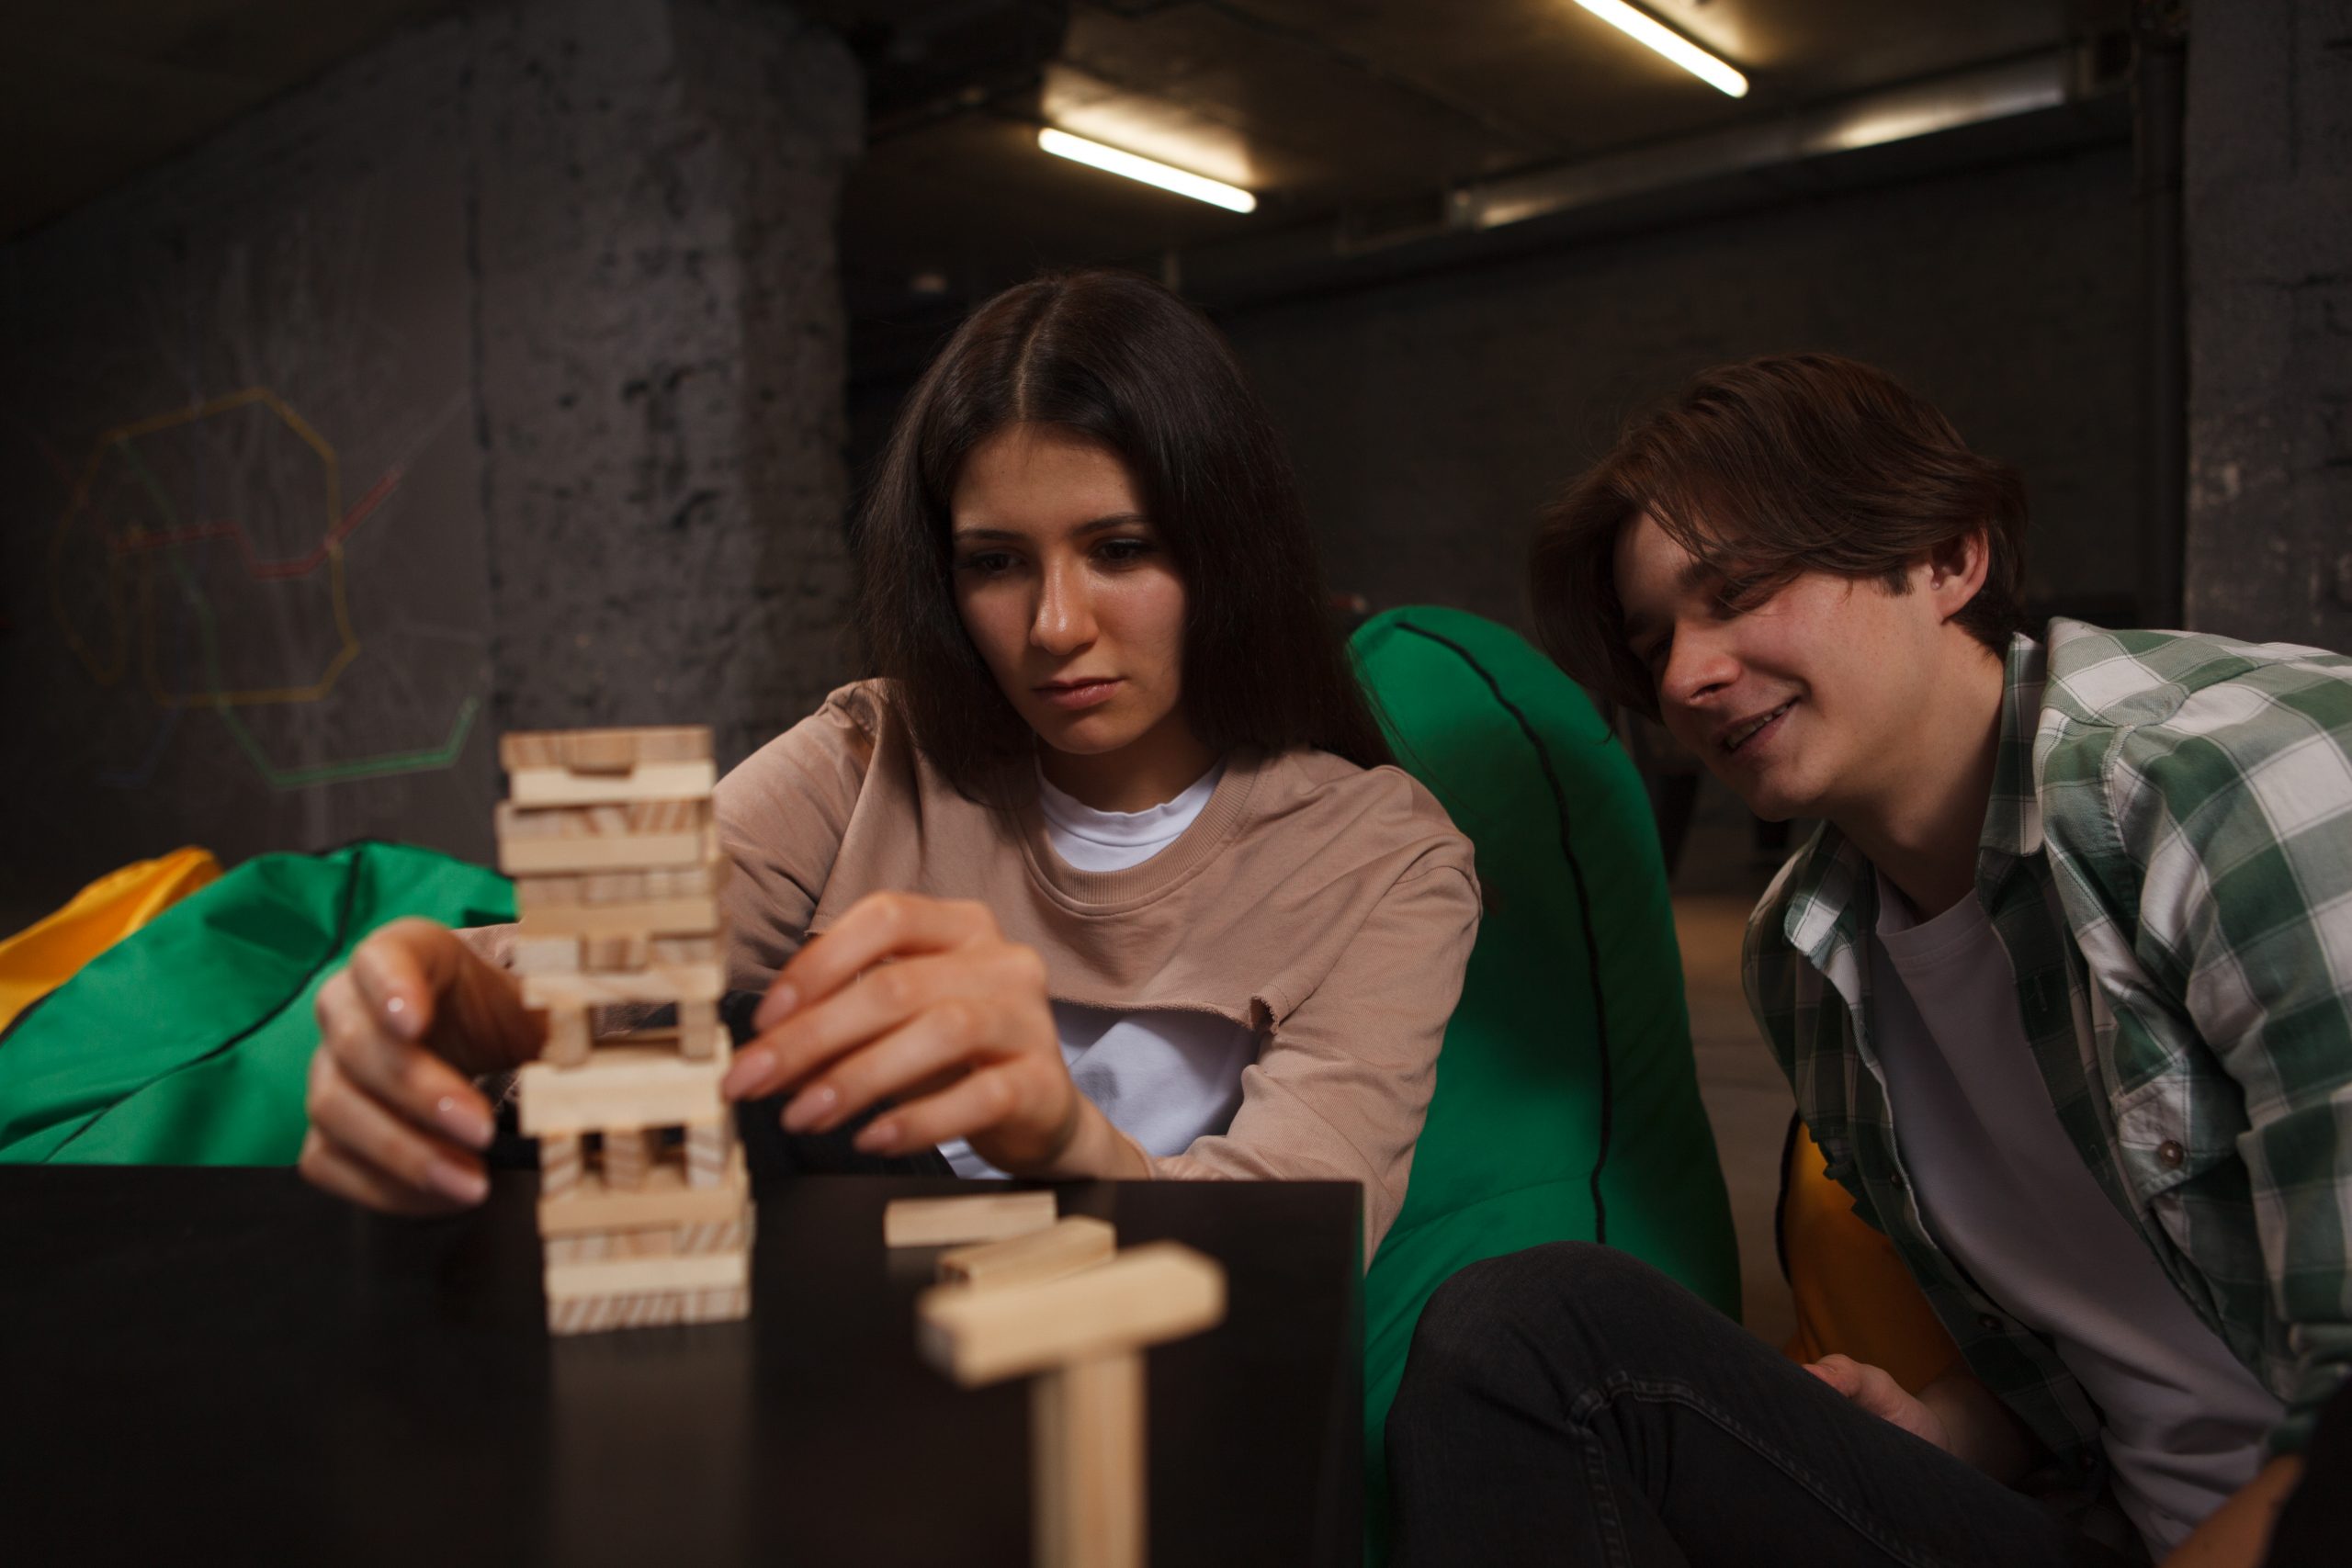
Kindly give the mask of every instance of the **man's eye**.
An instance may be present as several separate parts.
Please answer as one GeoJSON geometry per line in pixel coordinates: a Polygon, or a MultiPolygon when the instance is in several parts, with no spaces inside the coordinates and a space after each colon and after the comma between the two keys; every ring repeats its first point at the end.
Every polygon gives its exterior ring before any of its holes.
{"type": "Polygon", "coordinates": [[[1770,597],[1770,585],[1768,580],[1758,577],[1743,577],[1724,581],[1715,594],[1715,604],[1719,612],[1729,615],[1736,615],[1754,609],[1770,597]]]}

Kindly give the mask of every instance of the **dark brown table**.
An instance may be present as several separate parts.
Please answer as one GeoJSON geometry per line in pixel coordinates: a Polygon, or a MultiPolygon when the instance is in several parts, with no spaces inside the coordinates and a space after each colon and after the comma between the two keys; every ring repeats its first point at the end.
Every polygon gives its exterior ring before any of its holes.
{"type": "MultiPolygon", "coordinates": [[[[952,1182],[853,1176],[761,1183],[752,1320],[552,1340],[544,1333],[529,1174],[503,1174],[482,1213],[424,1224],[368,1216],[314,1194],[287,1170],[0,1167],[0,1556],[19,1562],[524,1564],[1018,1564],[1028,1561],[1027,1404],[1022,1384],[963,1393],[916,1359],[911,1308],[937,1255],[883,1248],[880,1213],[887,1198],[956,1190],[952,1182]]],[[[1151,1537],[1155,1564],[1356,1564],[1361,1561],[1359,1196],[1348,1183],[1091,1183],[1064,1189],[1063,1210],[1111,1219],[1125,1244],[1172,1237],[1220,1259],[1229,1273],[1230,1314],[1220,1329],[1149,1353],[1151,1537]]]]}

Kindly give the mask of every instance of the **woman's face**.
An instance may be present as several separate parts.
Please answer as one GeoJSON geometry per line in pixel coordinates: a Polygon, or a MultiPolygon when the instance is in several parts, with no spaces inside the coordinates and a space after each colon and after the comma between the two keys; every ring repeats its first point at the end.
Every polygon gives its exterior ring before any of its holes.
{"type": "Polygon", "coordinates": [[[1182,682],[1186,592],[1124,463],[1102,445],[1064,427],[1022,423],[995,433],[966,459],[951,501],[955,590],[964,625],[1009,701],[1048,747],[1074,757],[1103,756],[1184,728],[1182,682]]]}

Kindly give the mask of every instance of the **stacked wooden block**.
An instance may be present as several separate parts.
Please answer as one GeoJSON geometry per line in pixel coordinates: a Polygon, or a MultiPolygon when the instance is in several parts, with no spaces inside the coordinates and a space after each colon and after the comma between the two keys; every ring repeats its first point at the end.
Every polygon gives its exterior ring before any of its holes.
{"type": "Polygon", "coordinates": [[[513,957],[527,1005],[546,1015],[544,1056],[518,1075],[520,1129],[540,1140],[542,1233],[549,1327],[556,1334],[746,1316],[752,1213],[741,1152],[720,1086],[731,1053],[716,1009],[725,978],[718,897],[723,870],[709,804],[715,774],[707,729],[679,728],[514,733],[501,739],[511,794],[496,818],[501,869],[515,879],[519,922],[513,957]],[[621,1008],[639,1013],[674,1004],[674,1027],[599,1032],[601,1010],[621,1008]]]}

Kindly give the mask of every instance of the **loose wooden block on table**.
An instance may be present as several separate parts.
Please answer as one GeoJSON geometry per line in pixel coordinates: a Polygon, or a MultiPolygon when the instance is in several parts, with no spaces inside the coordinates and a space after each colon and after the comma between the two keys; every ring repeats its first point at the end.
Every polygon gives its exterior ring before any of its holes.
{"type": "Polygon", "coordinates": [[[1108,1223],[1088,1216],[1068,1216],[1049,1227],[1007,1239],[967,1246],[948,1251],[939,1259],[938,1275],[942,1282],[991,1287],[1003,1284],[1055,1279],[1105,1261],[1115,1253],[1115,1229],[1108,1223]]]}
{"type": "Polygon", "coordinates": [[[1216,1325],[1225,1315],[1225,1273],[1214,1261],[1177,1243],[1156,1243],[1120,1254],[1109,1262],[1057,1280],[990,1289],[937,1285],[918,1302],[919,1344],[932,1364],[966,1386],[976,1386],[1186,1336],[1216,1325]]]}
{"type": "Polygon", "coordinates": [[[560,1067],[541,1061],[526,1065],[517,1074],[519,1130],[526,1135],[586,1132],[621,1126],[663,1127],[708,1121],[728,1108],[719,1089],[729,1055],[720,1050],[701,1060],[684,1057],[673,1045],[600,1045],[579,1066],[560,1067]]]}
{"type": "Polygon", "coordinates": [[[1034,1560],[1039,1568],[1140,1568],[1147,1559],[1148,1507],[1144,1362],[1140,1353],[1127,1352],[1078,1362],[1041,1373],[1031,1383],[1034,1560]]]}
{"type": "Polygon", "coordinates": [[[726,1223],[747,1212],[750,1187],[741,1147],[732,1152],[724,1179],[715,1187],[691,1187],[683,1160],[666,1155],[654,1164],[639,1191],[615,1191],[594,1172],[584,1173],[572,1191],[563,1196],[541,1196],[537,1209],[538,1230],[544,1238],[669,1225],[684,1226],[726,1223]]]}
{"type": "Polygon", "coordinates": [[[1011,1193],[930,1199],[899,1199],[887,1203],[885,1213],[885,1244],[889,1247],[947,1246],[1000,1239],[1043,1229],[1056,1223],[1058,1201],[1051,1190],[1011,1193]]]}

